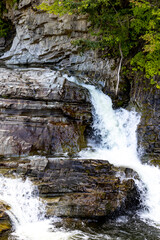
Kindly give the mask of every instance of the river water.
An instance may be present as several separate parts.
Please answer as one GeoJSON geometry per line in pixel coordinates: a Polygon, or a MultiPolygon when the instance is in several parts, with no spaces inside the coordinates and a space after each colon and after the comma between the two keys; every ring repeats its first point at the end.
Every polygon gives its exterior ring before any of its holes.
{"type": "MultiPolygon", "coordinates": [[[[89,90],[91,97],[91,101],[93,108],[93,125],[94,137],[88,141],[88,148],[79,153],[80,158],[104,159],[117,166],[129,167],[137,172],[141,180],[135,180],[140,190],[142,203],[145,207],[134,214],[130,213],[126,216],[122,216],[114,220],[101,224],[96,223],[89,226],[84,225],[81,229],[69,229],[57,228],[54,223],[62,220],[54,218],[45,219],[45,203],[41,201],[38,196],[38,191],[29,180],[23,181],[20,179],[11,179],[0,177],[0,199],[8,203],[11,207],[8,213],[12,220],[14,229],[10,236],[5,239],[12,240],[67,240],[71,239],[78,240],[82,239],[89,240],[99,239],[134,240],[152,240],[160,239],[160,171],[158,167],[151,166],[141,163],[138,150],[137,143],[136,130],[140,120],[140,115],[133,110],[129,111],[123,109],[113,110],[111,99],[93,86],[81,84],[89,90]]],[[[67,78],[71,81],[76,81],[74,77],[67,78]]]]}

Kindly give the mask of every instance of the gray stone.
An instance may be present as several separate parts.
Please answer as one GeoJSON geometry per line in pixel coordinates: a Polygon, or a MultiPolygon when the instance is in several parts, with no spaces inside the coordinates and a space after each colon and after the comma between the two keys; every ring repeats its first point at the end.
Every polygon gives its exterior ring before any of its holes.
{"type": "Polygon", "coordinates": [[[9,51],[5,52],[1,59],[8,64],[28,64],[51,63],[64,68],[69,68],[76,71],[91,72],[95,77],[97,73],[103,76],[103,79],[113,81],[111,88],[114,92],[117,79],[117,70],[114,60],[103,59],[98,55],[96,51],[87,51],[80,56],[78,48],[71,43],[79,39],[89,39],[88,29],[90,25],[87,19],[87,15],[81,16],[67,15],[59,17],[53,14],[49,14],[43,11],[36,10],[36,6],[43,1],[37,1],[29,0],[25,1],[21,0],[18,5],[18,11],[9,7],[7,15],[15,25],[16,33],[12,46],[9,51]]]}
{"type": "Polygon", "coordinates": [[[26,158],[31,161],[20,165],[17,169],[17,173],[23,176],[29,176],[38,187],[40,196],[45,199],[47,206],[47,213],[50,217],[54,215],[61,217],[91,218],[100,217],[112,218],[129,210],[137,209],[139,202],[139,194],[132,176],[137,174],[130,169],[118,168],[112,166],[108,161],[102,160],[73,159],[61,158],[52,158],[38,157],[37,156],[26,158]],[[121,171],[123,174],[123,180],[117,176],[117,172],[119,176],[121,171]],[[126,180],[125,177],[125,171],[126,173],[126,180]]]}
{"type": "Polygon", "coordinates": [[[152,163],[158,163],[157,159],[159,159],[159,155],[160,143],[159,139],[160,125],[160,90],[153,86],[148,87],[150,83],[146,80],[145,82],[137,80],[137,82],[135,77],[135,80],[132,85],[131,92],[131,98],[130,102],[131,106],[135,105],[134,106],[139,113],[140,111],[141,117],[141,121],[138,127],[138,144],[141,148],[142,151],[143,149],[144,161],[149,158],[152,163]]]}
{"type": "Polygon", "coordinates": [[[73,83],[69,82],[60,72],[47,69],[30,69],[12,70],[0,68],[0,149],[0,155],[17,155],[42,152],[50,154],[68,152],[73,154],[86,146],[86,140],[84,136],[84,131],[91,121],[91,107],[89,101],[89,96],[87,90],[73,83]]]}

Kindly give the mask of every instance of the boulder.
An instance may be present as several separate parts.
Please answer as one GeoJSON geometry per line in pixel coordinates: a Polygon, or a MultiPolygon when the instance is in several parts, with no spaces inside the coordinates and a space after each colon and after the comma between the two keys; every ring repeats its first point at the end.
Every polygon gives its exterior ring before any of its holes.
{"type": "Polygon", "coordinates": [[[23,176],[29,176],[34,183],[38,186],[40,196],[47,202],[47,214],[50,216],[54,216],[74,218],[84,218],[88,219],[103,218],[111,218],[123,213],[125,213],[129,210],[137,209],[139,202],[139,194],[134,180],[132,179],[133,171],[122,168],[116,168],[107,161],[103,160],[78,159],[54,158],[39,157],[34,156],[34,157],[27,158],[29,162],[18,164],[17,173],[23,176]],[[127,174],[130,173],[130,178],[127,174]],[[122,173],[123,177],[119,174],[122,173]],[[126,174],[128,178],[125,178],[126,174]]]}

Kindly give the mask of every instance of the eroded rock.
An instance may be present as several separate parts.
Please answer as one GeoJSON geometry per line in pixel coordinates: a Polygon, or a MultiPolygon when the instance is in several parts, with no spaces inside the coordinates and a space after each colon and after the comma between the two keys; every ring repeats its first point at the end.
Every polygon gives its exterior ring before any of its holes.
{"type": "Polygon", "coordinates": [[[37,157],[30,157],[30,163],[20,164],[17,169],[17,173],[23,176],[29,176],[34,183],[38,186],[40,196],[46,200],[47,204],[47,214],[50,216],[56,215],[61,217],[94,218],[99,218],[103,217],[110,218],[114,217],[131,209],[136,209],[139,203],[139,194],[137,188],[133,179],[128,177],[128,170],[127,173],[127,178],[118,177],[119,172],[125,173],[125,169],[121,168],[116,168],[107,161],[101,160],[73,159],[37,157]]]}
{"type": "Polygon", "coordinates": [[[69,82],[67,79],[58,72],[45,69],[12,70],[1,68],[0,71],[0,148],[0,155],[18,155],[31,153],[44,152],[50,154],[68,152],[71,154],[80,150],[81,148],[86,146],[86,140],[84,134],[87,125],[89,125],[91,121],[91,107],[89,101],[89,96],[87,90],[74,83],[69,82]]]}
{"type": "Polygon", "coordinates": [[[144,155],[143,160],[145,161],[154,163],[159,165],[160,157],[160,103],[160,90],[155,87],[155,85],[151,87],[149,80],[144,81],[140,81],[136,80],[136,76],[135,79],[132,85],[131,94],[131,106],[134,105],[134,106],[139,113],[140,111],[141,119],[141,120],[137,130],[138,134],[138,144],[142,149],[144,155]]]}
{"type": "MultiPolygon", "coordinates": [[[[85,72],[89,73],[97,79],[97,77],[103,76],[103,80],[106,79],[111,90],[115,90],[117,79],[118,64],[116,64],[114,59],[102,58],[103,54],[96,51],[87,51],[81,55],[79,52],[79,48],[72,43],[79,39],[86,39],[93,38],[88,32],[90,25],[86,15],[82,16],[72,15],[57,16],[53,14],[49,14],[43,11],[37,10],[36,6],[43,2],[40,0],[20,0],[12,9],[10,5],[6,6],[8,11],[6,15],[12,22],[15,26],[16,30],[16,35],[11,46],[10,50],[5,52],[1,59],[3,61],[8,64],[53,64],[64,68],[68,68],[77,71],[85,72]]],[[[54,2],[52,0],[48,2],[50,3],[54,2]]]]}

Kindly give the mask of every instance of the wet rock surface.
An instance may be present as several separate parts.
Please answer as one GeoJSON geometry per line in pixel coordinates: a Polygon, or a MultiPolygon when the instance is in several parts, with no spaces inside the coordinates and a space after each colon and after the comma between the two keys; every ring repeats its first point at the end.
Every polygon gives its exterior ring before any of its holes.
{"type": "Polygon", "coordinates": [[[140,112],[141,118],[140,125],[139,123],[138,130],[138,141],[139,145],[142,149],[144,156],[144,161],[146,161],[156,163],[159,165],[160,155],[160,90],[155,87],[154,85],[152,88],[149,82],[137,81],[136,82],[136,78],[132,86],[131,93],[131,105],[133,104],[137,111],[140,112]]]}
{"type": "Polygon", "coordinates": [[[7,231],[11,230],[11,222],[9,217],[7,213],[5,212],[11,208],[5,203],[6,202],[0,201],[0,237],[7,231]]]}
{"type": "MultiPolygon", "coordinates": [[[[136,73],[127,80],[122,78],[120,81],[118,96],[115,96],[115,89],[117,81],[117,74],[119,62],[119,59],[116,60],[104,58],[102,60],[102,53],[91,51],[87,51],[80,55],[78,48],[71,43],[78,39],[89,39],[88,29],[90,25],[87,19],[87,16],[66,16],[60,17],[36,9],[36,6],[40,4],[43,0],[20,0],[13,8],[6,6],[8,11],[5,16],[10,19],[16,30],[16,35],[14,38],[12,46],[9,51],[5,51],[5,38],[0,38],[0,49],[3,55],[1,59],[3,63],[12,64],[24,64],[28,65],[35,64],[49,64],[63,68],[72,70],[73,72],[78,71],[83,74],[85,73],[94,84],[97,85],[97,80],[99,80],[98,84],[103,88],[104,92],[110,95],[114,101],[114,107],[125,107],[128,105],[129,99],[136,107],[138,103],[138,111],[142,112],[141,124],[139,126],[138,134],[139,142],[143,147],[149,158],[153,155],[153,160],[159,161],[159,141],[159,124],[160,114],[159,105],[159,94],[157,89],[153,91],[149,82],[144,85],[143,80],[136,77],[136,73]],[[132,85],[130,90],[130,84],[132,85]]],[[[33,91],[30,91],[30,97],[32,98],[33,91]]],[[[85,75],[85,80],[87,80],[85,75]]]]}
{"type": "Polygon", "coordinates": [[[123,213],[125,213],[129,210],[136,210],[139,204],[139,194],[134,181],[131,175],[134,175],[134,172],[123,168],[116,168],[107,161],[101,160],[73,159],[46,157],[35,156],[33,157],[25,158],[23,163],[20,163],[15,171],[18,175],[25,177],[28,176],[38,187],[40,196],[47,202],[47,215],[52,216],[54,215],[62,217],[79,218],[111,218],[123,213]],[[127,178],[120,178],[120,171],[123,176],[127,176],[127,178]],[[130,177],[128,177],[128,172],[131,172],[130,177]]]}
{"type": "Polygon", "coordinates": [[[0,68],[0,155],[19,155],[40,152],[44,152],[50,154],[68,152],[71,154],[78,151],[82,148],[86,146],[86,140],[84,134],[86,127],[91,123],[91,107],[89,101],[89,96],[86,89],[68,81],[63,75],[58,72],[46,69],[9,70],[9,69],[0,68]]]}
{"type": "MultiPolygon", "coordinates": [[[[15,70],[0,68],[0,156],[15,156],[33,154],[52,154],[68,153],[72,155],[86,146],[85,132],[91,123],[91,108],[87,90],[70,82],[59,72],[46,69],[23,69],[15,70]]],[[[38,187],[40,195],[47,203],[47,216],[55,215],[66,218],[81,218],[90,219],[111,218],[128,211],[138,209],[140,198],[137,188],[133,179],[131,170],[120,168],[116,168],[107,161],[80,159],[72,159],[35,156],[33,157],[12,159],[1,158],[0,163],[0,172],[6,176],[11,176],[15,173],[24,178],[29,177],[38,187]],[[120,177],[120,173],[122,173],[127,178],[120,177]]],[[[35,0],[20,0],[15,9],[8,9],[7,15],[15,26],[16,34],[10,51],[5,52],[6,48],[5,38],[0,40],[1,60],[8,64],[23,64],[28,65],[49,64],[68,69],[85,73],[93,79],[96,86],[97,79],[101,81],[97,84],[103,88],[105,93],[109,93],[114,98],[114,92],[117,80],[117,70],[118,62],[102,58],[98,52],[88,51],[83,54],[79,54],[78,48],[73,45],[72,41],[82,38],[88,38],[88,30],[89,24],[86,16],[66,16],[60,17],[36,10],[35,6],[42,1],[35,0]]],[[[131,101],[142,114],[141,122],[138,129],[139,143],[144,149],[148,156],[152,155],[154,162],[159,161],[160,146],[159,123],[160,116],[159,112],[160,101],[159,90],[144,88],[140,81],[128,89],[123,83],[121,89],[127,88],[116,98],[116,107],[127,105],[129,100],[129,92],[131,101]]],[[[5,214],[5,207],[0,205],[0,233],[10,229],[9,217],[5,214]]]]}

